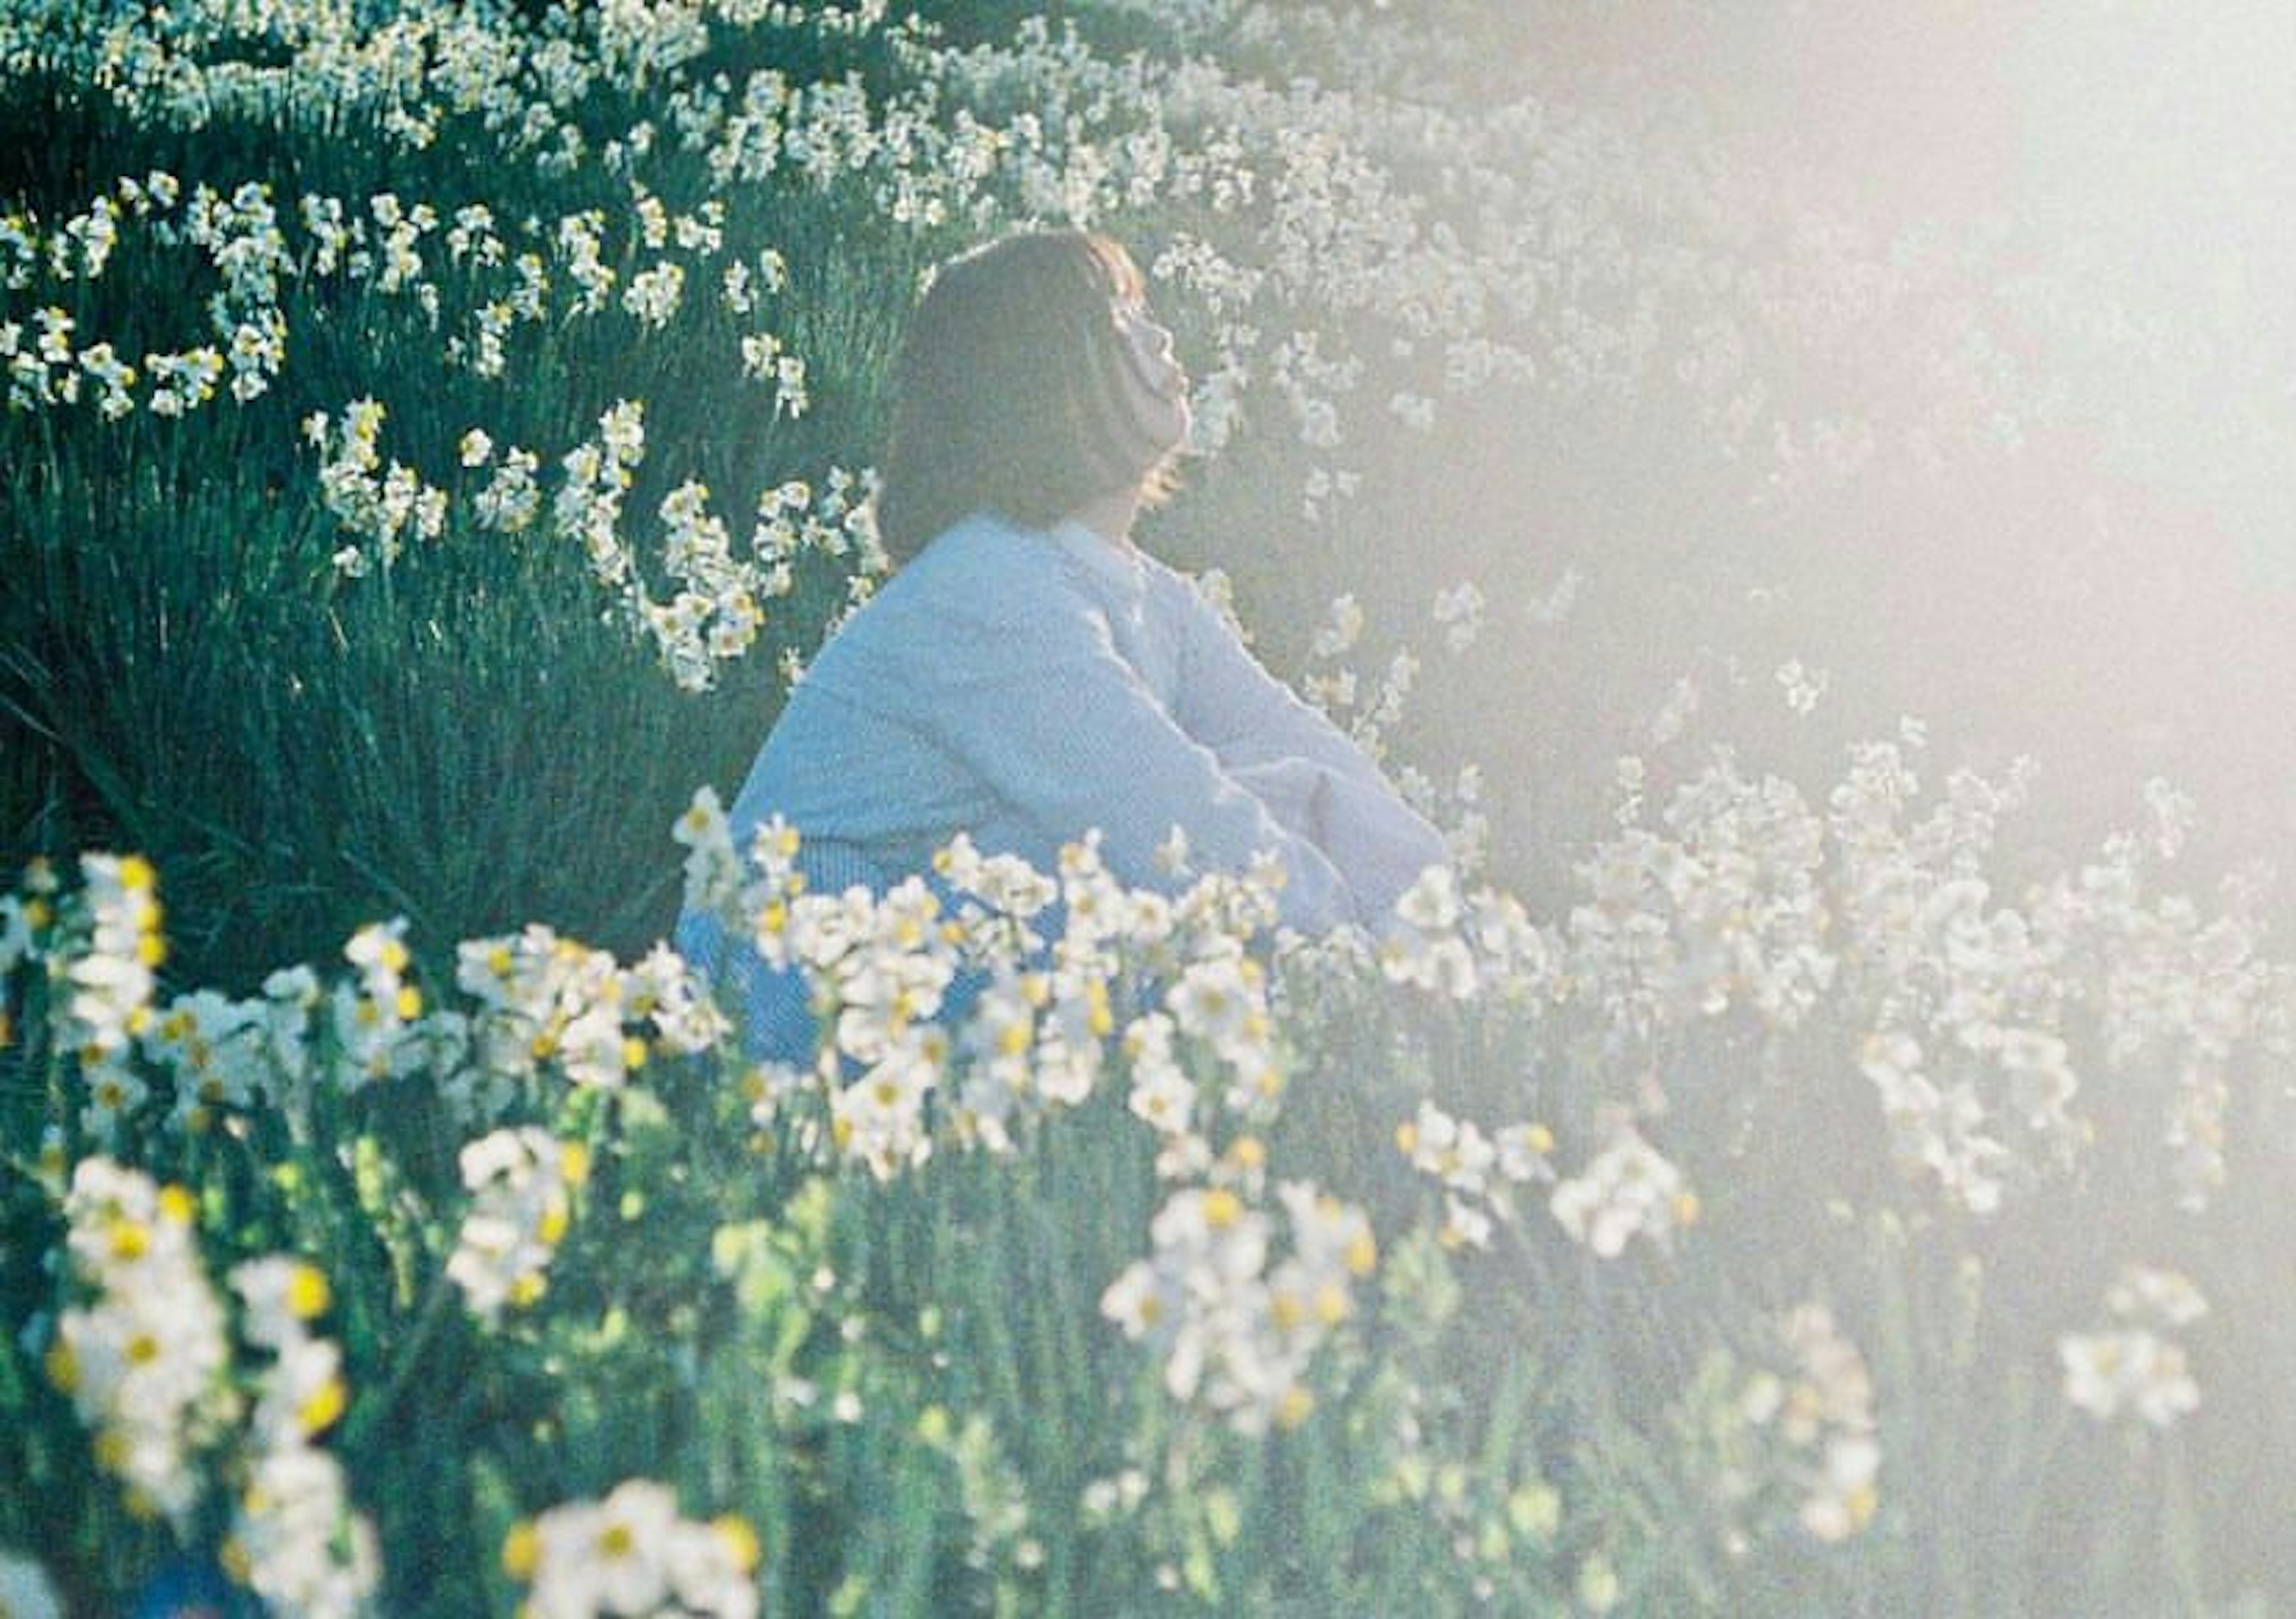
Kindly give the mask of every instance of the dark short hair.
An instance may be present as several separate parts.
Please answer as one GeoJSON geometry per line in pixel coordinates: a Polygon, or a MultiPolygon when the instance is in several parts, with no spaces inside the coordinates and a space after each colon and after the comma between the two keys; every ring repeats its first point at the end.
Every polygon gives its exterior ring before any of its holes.
{"type": "Polygon", "coordinates": [[[898,363],[893,416],[876,499],[879,536],[896,567],[911,559],[938,535],[976,511],[989,511],[1029,528],[1046,527],[1095,498],[1145,480],[1155,496],[1169,490],[1167,446],[1149,443],[1122,401],[1123,356],[1112,306],[1142,296],[1142,274],[1123,248],[1106,235],[1078,230],[1044,230],[1010,235],[939,266],[909,320],[898,363]]]}

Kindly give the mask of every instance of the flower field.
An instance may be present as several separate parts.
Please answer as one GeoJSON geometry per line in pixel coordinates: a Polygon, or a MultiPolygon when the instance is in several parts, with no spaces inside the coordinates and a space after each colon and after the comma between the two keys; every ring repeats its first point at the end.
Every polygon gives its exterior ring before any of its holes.
{"type": "Polygon", "coordinates": [[[2288,254],[2259,236],[2198,297],[2115,282],[2102,242],[1997,219],[1883,218],[1746,137],[1718,8],[1669,0],[1641,35],[1612,8],[1481,0],[1013,4],[195,0],[166,8],[0,4],[0,1615],[123,1612],[157,1589],[277,1614],[2274,1614],[2296,1611],[2296,966],[2277,947],[2290,907],[2255,861],[2292,830],[2287,728],[2199,727],[2285,691],[2269,576],[2296,353],[2250,326],[2288,254]],[[1273,868],[1119,883],[1084,828],[1048,872],[957,842],[884,896],[807,891],[788,827],[735,848],[721,805],[822,636],[884,576],[866,504],[892,345],[926,267],[1001,229],[1060,219],[1129,243],[1197,380],[1199,457],[1148,540],[1232,600],[1267,658],[1380,756],[1454,846],[1374,941],[1275,929],[1273,868]],[[709,909],[814,985],[821,1043],[810,1067],[752,1061],[719,992],[662,943],[681,904],[709,909]]]}

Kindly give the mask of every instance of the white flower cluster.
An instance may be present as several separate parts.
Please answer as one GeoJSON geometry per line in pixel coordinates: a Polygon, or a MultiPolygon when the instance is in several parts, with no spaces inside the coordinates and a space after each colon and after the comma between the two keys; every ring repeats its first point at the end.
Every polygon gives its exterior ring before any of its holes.
{"type": "Polygon", "coordinates": [[[1720,1406],[1705,1413],[1708,1438],[1721,1446],[1711,1484],[1728,1515],[1724,1529],[1726,1549],[1742,1558],[1767,1523],[1747,1521],[1745,1509],[1777,1503],[1800,1531],[1826,1544],[1848,1540],[1871,1525],[1879,1506],[1878,1479],[1882,1460],[1872,1380],[1860,1353],[1823,1304],[1806,1303],[1766,1323],[1776,1340],[1776,1357],[1766,1352],[1758,1369],[1742,1373],[1728,1353],[1710,1357],[1707,1378],[1719,1378],[1720,1387],[1709,1386],[1720,1406]]]}
{"type": "Polygon", "coordinates": [[[627,586],[636,576],[636,561],[619,533],[622,502],[646,453],[643,401],[620,400],[599,418],[597,440],[580,444],[561,459],[563,480],[553,501],[554,528],[558,536],[579,542],[593,574],[603,585],[619,589],[627,586]]]}
{"type": "Polygon", "coordinates": [[[173,176],[154,170],[140,180],[128,176],[46,235],[36,217],[15,213],[0,219],[0,258],[10,290],[28,290],[40,271],[62,285],[100,280],[121,243],[120,221],[127,217],[160,246],[188,244],[201,250],[222,284],[208,303],[211,335],[222,340],[176,352],[145,352],[140,370],[118,354],[109,339],[74,345],[78,322],[55,304],[32,311],[37,334],[29,337],[16,320],[0,321],[0,358],[7,361],[10,403],[20,409],[74,405],[88,391],[103,420],[118,421],[136,410],[135,388],[148,377],[152,386],[146,407],[156,416],[176,417],[213,399],[227,369],[234,399],[244,404],[264,395],[285,362],[285,323],[276,306],[281,276],[293,274],[292,259],[264,185],[242,184],[228,198],[201,184],[177,217],[183,189],[173,176]]]}
{"type": "Polygon", "coordinates": [[[506,1306],[523,1310],[539,1300],[547,1289],[547,1267],[571,1224],[576,1196],[588,1179],[589,1150],[578,1141],[562,1141],[536,1126],[501,1129],[463,1146],[459,1156],[460,1177],[473,1200],[463,1221],[445,1272],[462,1290],[471,1312],[491,1325],[506,1306]]]}
{"type": "MultiPolygon", "coordinates": [[[[1465,108],[1395,90],[1434,72],[1437,44],[1398,6],[1327,12],[1193,4],[1158,20],[1182,39],[1314,40],[1342,72],[1278,85],[1194,49],[1108,58],[1038,18],[992,44],[962,46],[881,5],[832,8],[744,4],[558,7],[541,28],[425,4],[355,26],[336,8],[166,7],[94,35],[0,20],[0,50],[97,86],[130,119],[195,128],[219,116],[380,127],[388,140],[421,149],[450,127],[547,176],[585,170],[633,198],[630,249],[607,264],[602,216],[566,273],[599,310],[664,319],[670,290],[718,251],[711,208],[738,219],[793,186],[852,197],[892,225],[927,232],[1048,217],[1090,225],[1160,208],[1176,225],[1156,270],[1206,312],[1202,440],[1223,442],[1252,388],[1268,393],[1316,455],[1301,478],[1302,506],[1326,512],[1363,475],[1341,461],[1367,390],[1388,419],[1423,431],[1447,398],[1494,385],[1543,389],[1562,406],[1676,391],[1726,454],[1766,470],[1774,499],[1799,498],[1896,453],[1934,460],[1963,441],[2009,442],[2043,404],[2041,380],[2010,361],[1989,331],[2076,298],[2050,276],[2005,276],[1994,304],[1967,298],[1960,258],[1913,242],[1867,241],[1782,190],[1770,200],[1668,154],[1653,134],[1550,94],[1465,108]],[[756,61],[753,29],[789,30],[794,55],[838,57],[867,37],[892,66],[888,83],[804,82],[756,61]],[[1871,371],[1848,363],[1879,331],[1893,333],[1887,371],[1915,381],[1888,403],[1808,382],[1871,371]],[[672,221],[647,187],[656,170],[699,155],[714,195],[687,219],[672,221]],[[660,108],[659,119],[624,123],[632,101],[660,108]]],[[[171,191],[123,186],[53,233],[26,218],[0,247],[0,274],[97,274],[111,251],[119,213],[174,207],[171,191]]],[[[422,205],[382,214],[339,220],[334,262],[422,297],[422,205]]],[[[2142,361],[2125,321],[2087,321],[2124,364],[2142,361]]],[[[455,266],[495,263],[473,248],[455,266]]]]}
{"type": "Polygon", "coordinates": [[[308,1071],[310,1011],[319,997],[316,979],[306,968],[271,974],[260,997],[237,1001],[209,990],[197,990],[171,1000],[137,1041],[142,1056],[170,1075],[173,1085],[172,1124],[197,1134],[212,1129],[224,1111],[244,1114],[281,1093],[281,1083],[299,1079],[308,1071]]]}
{"type": "Polygon", "coordinates": [[[1793,658],[1780,666],[1775,674],[1789,709],[1797,715],[1807,715],[1814,712],[1829,687],[1831,677],[1825,669],[1807,667],[1799,658],[1793,658]]]}
{"type": "Polygon", "coordinates": [[[303,434],[324,458],[319,473],[322,502],[355,541],[334,553],[336,571],[351,578],[365,576],[375,565],[389,570],[402,555],[407,536],[432,542],[444,533],[449,503],[446,491],[425,484],[414,470],[395,460],[385,466],[378,446],[387,408],[370,397],[346,405],[339,429],[327,412],[313,413],[303,423],[303,434]],[[364,548],[361,542],[372,542],[373,552],[364,548]]]}
{"type": "Polygon", "coordinates": [[[1322,1342],[1354,1310],[1350,1281],[1370,1275],[1377,1265],[1377,1247],[1363,1213],[1300,1182],[1278,1187],[1292,1239],[1292,1252],[1270,1267],[1271,1218],[1226,1186],[1188,1188],[1172,1194],[1152,1222],[1152,1255],[1129,1266],[1103,1294],[1102,1312],[1162,1356],[1164,1386],[1174,1399],[1202,1403],[1243,1435],[1296,1426],[1312,1412],[1314,1399],[1304,1382],[1308,1362],[1322,1342]]]}
{"type": "Polygon", "coordinates": [[[1829,917],[1819,880],[1825,829],[1791,785],[1775,778],[1748,782],[1725,754],[1680,789],[1665,811],[1666,833],[1628,824],[1580,868],[1591,897],[1569,916],[1573,967],[1605,1010],[1630,1027],[1650,1028],[1693,1016],[1712,1017],[1747,1004],[1772,1025],[1790,1029],[1800,1023],[1832,982],[1838,964],[1825,940],[1829,917]]]}
{"type": "Polygon", "coordinates": [[[227,1571],[275,1609],[320,1619],[348,1619],[364,1611],[380,1580],[380,1554],[373,1525],[350,1507],[341,1464],[313,1442],[340,1416],[346,1402],[337,1345],[311,1333],[309,1323],[328,1308],[330,1294],[324,1274],[305,1261],[279,1255],[242,1263],[230,1278],[243,1304],[242,1336],[275,1358],[263,1378],[249,1431],[253,1448],[247,1480],[222,1557],[227,1571]]]}
{"type": "Polygon", "coordinates": [[[1397,1126],[1395,1143],[1414,1169],[1436,1180],[1444,1189],[1444,1221],[1437,1235],[1445,1247],[1488,1248],[1496,1222],[1512,1223],[1516,1216],[1510,1188],[1555,1180],[1550,1158],[1556,1144],[1550,1130],[1537,1123],[1509,1124],[1487,1136],[1474,1123],[1456,1118],[1423,1100],[1414,1118],[1397,1126]]]}
{"type": "MultiPolygon", "coordinates": [[[[176,417],[211,398],[226,371],[242,403],[262,394],[284,364],[289,319],[280,302],[283,284],[346,278],[388,299],[413,298],[435,329],[448,284],[470,310],[468,329],[448,338],[443,358],[488,378],[504,373],[513,330],[620,307],[649,331],[668,324],[680,306],[690,263],[660,256],[674,245],[700,271],[724,251],[726,202],[709,199],[693,214],[673,215],[642,185],[636,186],[626,259],[652,256],[626,277],[607,261],[610,222],[599,209],[504,227],[483,202],[458,208],[444,235],[454,281],[435,280],[422,249],[443,224],[438,209],[385,192],[348,207],[340,198],[307,193],[292,212],[300,237],[283,232],[265,186],[243,185],[227,198],[202,185],[185,201],[174,177],[129,178],[51,233],[20,213],[0,221],[0,258],[12,286],[29,287],[42,269],[62,281],[101,274],[125,213],[157,249],[193,247],[222,285],[210,302],[221,346],[144,355],[152,413],[176,417]],[[554,309],[549,258],[557,257],[575,296],[569,309],[554,309]]],[[[659,646],[667,672],[691,691],[711,684],[718,664],[746,653],[763,618],[759,605],[790,588],[783,532],[762,513],[758,562],[736,559],[688,486],[664,505],[664,563],[675,584],[667,601],[651,598],[619,529],[619,498],[644,449],[640,402],[622,402],[609,417],[603,446],[578,446],[564,458],[565,483],[555,497],[559,532],[581,539],[595,573],[659,646]]],[[[366,398],[306,419],[303,431],[320,454],[320,498],[351,537],[333,556],[338,573],[354,578],[395,564],[409,539],[441,537],[455,496],[380,449],[385,405],[366,398]]],[[[139,373],[106,342],[86,342],[71,312],[53,304],[0,323],[0,354],[18,406],[72,404],[90,387],[107,419],[134,412],[139,373]]],[[[538,454],[512,446],[468,501],[479,527],[512,533],[529,527],[542,508],[538,454]]],[[[882,568],[853,474],[836,467],[800,531],[802,543],[843,557],[859,538],[864,576],[882,568]]],[[[743,366],[773,383],[775,415],[800,416],[808,406],[807,362],[769,331],[743,339],[743,366]]],[[[726,266],[728,300],[745,311],[756,308],[755,286],[783,287],[787,266],[768,248],[754,279],[745,260],[726,266]]],[[[465,471],[488,464],[494,446],[482,430],[463,437],[460,460],[465,471]]]]}
{"type": "Polygon", "coordinates": [[[709,1049],[728,1034],[731,1026],[679,957],[660,946],[633,966],[622,967],[610,953],[587,947],[539,923],[517,935],[468,940],[457,946],[457,985],[478,1004],[471,1026],[478,1068],[495,1092],[530,1083],[545,1064],[554,1067],[578,1088],[619,1089],[650,1061],[657,1048],[685,1055],[709,1049]]]}
{"type": "Polygon", "coordinates": [[[2188,1280],[2175,1271],[2132,1265],[2107,1293],[2106,1304],[2113,1324],[2095,1332],[2065,1335],[2058,1340],[2065,1399],[2102,1423],[2130,1416],[2154,1429],[2167,1429],[2200,1405],[2201,1392],[2183,1345],[2169,1336],[2200,1321],[2209,1311],[2205,1299],[2188,1280]]]}
{"type": "Polygon", "coordinates": [[[344,945],[344,958],[357,971],[357,981],[339,981],[328,1000],[329,1022],[345,1059],[335,1069],[345,1090],[357,1091],[369,1083],[431,1067],[450,1071],[464,1041],[459,1021],[449,1013],[426,1020],[422,992],[406,978],[412,957],[404,941],[406,921],[401,918],[360,928],[344,945]]]}
{"type": "MultiPolygon", "coordinates": [[[[66,922],[66,938],[51,946],[68,987],[61,1037],[78,1054],[86,1089],[80,1125],[92,1139],[108,1146],[116,1141],[120,1117],[149,1098],[148,1087],[130,1064],[135,1038],[152,1026],[155,970],[167,957],[155,872],[141,856],[88,853],[79,859],[85,886],[66,922]]],[[[34,887],[34,903],[45,908],[49,902],[34,887]]],[[[52,884],[53,879],[34,875],[35,883],[52,884]]]]}
{"type": "Polygon", "coordinates": [[[1475,996],[1481,984],[1475,954],[1462,929],[1468,920],[1454,873],[1448,867],[1431,867],[1398,898],[1380,948],[1381,966],[1389,980],[1464,1001],[1475,996]]]}
{"type": "Polygon", "coordinates": [[[92,1304],[62,1311],[45,1361],[50,1380],[70,1396],[84,1422],[94,1430],[95,1459],[126,1484],[130,1509],[186,1527],[203,1488],[193,1452],[218,1434],[234,1414],[234,1399],[225,1380],[230,1361],[224,1312],[201,1266],[194,1239],[195,1207],[190,1193],[99,1156],[78,1163],[65,1205],[73,1273],[94,1291],[92,1304]]]}
{"type": "Polygon", "coordinates": [[[1216,1078],[1223,1110],[1247,1118],[1272,1108],[1283,1086],[1265,968],[1247,943],[1274,921],[1275,869],[1200,879],[1178,896],[1125,887],[1103,865],[1094,837],[1063,847],[1056,877],[1009,855],[984,857],[962,836],[934,857],[935,885],[912,878],[880,896],[858,887],[836,894],[810,892],[797,867],[798,835],[777,820],[759,829],[750,853],[757,875],[750,879],[715,796],[698,794],[673,834],[687,849],[687,907],[718,911],[769,966],[802,972],[823,1038],[808,1072],[759,1074],[755,1088],[762,1123],[805,1092],[820,1099],[832,1145],[882,1178],[920,1162],[933,1149],[929,1119],[936,1114],[960,1145],[1008,1151],[1024,1118],[1086,1100],[1119,1051],[1131,1067],[1133,1111],[1168,1138],[1164,1173],[1191,1174],[1210,1160],[1196,1098],[1199,1077],[1216,1078]],[[958,971],[977,975],[971,1012],[952,1030],[937,1022],[958,971]],[[1036,924],[1057,903],[1065,925],[1049,942],[1036,924]],[[1140,1007],[1128,1022],[1119,1018],[1120,997],[1140,1007]],[[928,1104],[955,1082],[939,1109],[928,1104]]]}
{"type": "Polygon", "coordinates": [[[1662,1250],[1669,1248],[1676,1232],[1695,1223],[1701,1212],[1697,1197],[1685,1184],[1678,1168],[1652,1146],[1631,1124],[1620,1124],[1610,1143],[1576,1175],[1559,1182],[1549,1198],[1550,1212],[1571,1237],[1604,1259],[1618,1257],[1637,1235],[1662,1250]]]}
{"type": "Polygon", "coordinates": [[[502,1558],[506,1570],[529,1588],[521,1611],[538,1619],[594,1619],[600,1615],[709,1615],[716,1619],[751,1619],[759,1608],[755,1574],[761,1552],[755,1533],[743,1519],[731,1515],[703,1524],[681,1517],[676,1494],[668,1486],[646,1479],[627,1479],[601,1500],[579,1500],[558,1506],[512,1528],[502,1558]]]}
{"type": "Polygon", "coordinates": [[[2091,1127],[2070,1108],[2080,1087],[2070,1057],[2074,1016],[2094,1027],[2111,1067],[2153,1077],[2172,1190],[2187,1208],[2201,1209],[2221,1178],[2228,1075],[2243,1053],[2257,1054],[2291,984],[2286,971],[2264,957],[2255,895],[2228,884],[2226,912],[2211,919],[2184,897],[2147,895],[2139,838],[2109,838],[2099,858],[2030,891],[2021,908],[1997,904],[1982,871],[2000,817],[2021,800],[2022,775],[1998,785],[1959,773],[1926,818],[1901,825],[1917,783],[1894,745],[1862,747],[1832,805],[1849,997],[1877,1014],[1862,1063],[1880,1092],[1900,1161],[1935,1178],[1950,1200],[1980,1214],[1999,1208],[2005,1194],[2083,1157],[2091,1127]]]}
{"type": "Polygon", "coordinates": [[[65,895],[52,866],[35,862],[16,894],[0,897],[0,1048],[13,1039],[14,968],[37,962],[64,987],[57,1033],[79,1072],[81,1130],[100,1148],[114,1141],[124,1119],[159,1098],[172,1128],[202,1135],[228,1116],[250,1116],[275,1106],[302,1118],[316,1080],[349,1095],[379,1083],[426,1073],[462,1124],[488,1124],[533,1088],[546,1066],[578,1088],[617,1089],[661,1051],[685,1056],[718,1047],[733,1028],[703,982],[667,944],[627,966],[537,925],[517,936],[466,941],[460,948],[457,979],[473,1006],[430,1009],[414,982],[403,918],[359,928],[343,949],[352,973],[328,984],[303,965],[270,973],[258,996],[240,1000],[198,989],[153,1006],[154,968],[164,957],[154,875],[141,857],[85,856],[83,890],[65,895]]]}
{"type": "Polygon", "coordinates": [[[1447,649],[1455,654],[1463,652],[1479,638],[1484,626],[1487,600],[1481,590],[1470,578],[1439,592],[1431,606],[1431,619],[1442,631],[1447,649]]]}
{"type": "Polygon", "coordinates": [[[466,470],[494,464],[487,483],[472,498],[472,512],[480,528],[504,533],[520,533],[531,527],[541,508],[541,493],[535,476],[540,466],[539,456],[514,445],[503,449],[497,460],[493,440],[480,429],[468,430],[458,446],[458,461],[466,470]]]}
{"type": "MultiPolygon", "coordinates": [[[[1464,858],[1452,865],[1430,867],[1398,899],[1382,928],[1377,959],[1386,979],[1458,1002],[1485,1002],[1537,1012],[1566,999],[1575,988],[1563,971],[1562,936],[1533,923],[1521,904],[1512,895],[1485,884],[1462,895],[1458,874],[1468,863],[1464,858]]],[[[1457,795],[1470,807],[1468,816],[1450,835],[1454,842],[1473,844],[1480,834],[1472,806],[1481,790],[1475,772],[1464,772],[1457,795]]]]}
{"type": "MultiPolygon", "coordinates": [[[[1804,1497],[1798,1514],[1803,1528],[1822,1541],[1847,1540],[1871,1521],[1879,1500],[1875,1484],[1882,1458],[1876,1434],[1874,1386],[1861,1354],[1823,1304],[1806,1303],[1791,1311],[1783,1322],[1783,1334],[1795,1369],[1774,1410],[1780,1436],[1802,1463],[1799,1469],[1804,1497]]],[[[1751,1414],[1759,1422],[1759,1394],[1751,1414]]]]}

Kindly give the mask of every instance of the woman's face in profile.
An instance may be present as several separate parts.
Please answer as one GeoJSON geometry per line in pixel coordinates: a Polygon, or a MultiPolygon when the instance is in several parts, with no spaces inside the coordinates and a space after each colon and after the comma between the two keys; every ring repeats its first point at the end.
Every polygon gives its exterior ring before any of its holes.
{"type": "Polygon", "coordinates": [[[1154,319],[1144,299],[1119,298],[1113,307],[1122,366],[1119,382],[1123,402],[1133,421],[1160,454],[1178,449],[1185,440],[1192,421],[1187,395],[1189,379],[1174,356],[1172,332],[1154,319]]]}

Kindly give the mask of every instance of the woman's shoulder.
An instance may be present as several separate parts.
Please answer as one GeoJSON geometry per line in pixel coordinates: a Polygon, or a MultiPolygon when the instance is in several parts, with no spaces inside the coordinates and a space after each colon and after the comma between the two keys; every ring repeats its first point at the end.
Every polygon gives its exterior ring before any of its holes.
{"type": "Polygon", "coordinates": [[[1046,536],[985,513],[964,520],[946,530],[891,576],[831,638],[813,666],[824,687],[849,696],[879,683],[864,673],[897,671],[902,679],[929,677],[937,664],[964,646],[1006,638],[1018,627],[1037,625],[1068,609],[1076,593],[1056,548],[1046,536]]]}
{"type": "Polygon", "coordinates": [[[943,532],[883,584],[867,607],[845,627],[858,631],[867,620],[869,635],[900,634],[922,621],[947,630],[968,625],[1002,626],[1056,606],[1075,594],[1075,583],[1050,537],[986,513],[962,520],[943,532]]]}
{"type": "Polygon", "coordinates": [[[1146,587],[1155,610],[1189,645],[1207,637],[1240,642],[1243,639],[1231,612],[1222,605],[1222,597],[1199,576],[1151,556],[1146,558],[1146,587]]]}
{"type": "Polygon", "coordinates": [[[970,593],[979,585],[1003,586],[1058,582],[1064,573],[1059,551],[1048,535],[1025,527],[991,513],[982,512],[964,519],[940,534],[896,576],[896,582],[908,578],[912,590],[970,593]]]}

